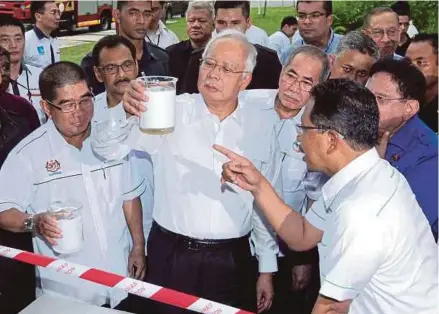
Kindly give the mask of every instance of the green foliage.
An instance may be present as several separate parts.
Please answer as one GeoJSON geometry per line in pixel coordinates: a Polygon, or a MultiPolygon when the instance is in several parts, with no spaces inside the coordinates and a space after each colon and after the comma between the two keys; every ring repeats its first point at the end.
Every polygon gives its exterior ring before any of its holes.
{"type": "MultiPolygon", "coordinates": [[[[391,1],[333,1],[333,28],[339,30],[338,33],[342,33],[343,28],[348,31],[360,28],[362,25],[364,16],[371,10],[376,7],[383,6],[389,6],[395,2],[391,1]]],[[[411,7],[412,19],[419,32],[437,32],[438,24],[438,1],[409,1],[410,7],[411,7]]]]}

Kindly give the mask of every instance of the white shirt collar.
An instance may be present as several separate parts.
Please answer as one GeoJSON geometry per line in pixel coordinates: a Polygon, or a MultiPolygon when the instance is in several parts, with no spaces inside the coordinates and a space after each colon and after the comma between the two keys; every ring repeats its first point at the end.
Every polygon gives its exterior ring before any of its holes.
{"type": "MultiPolygon", "coordinates": [[[[191,115],[190,122],[191,123],[203,118],[204,117],[213,115],[209,110],[201,94],[198,94],[196,98],[195,99],[195,105],[193,106],[193,110],[191,115]]],[[[240,125],[243,121],[244,115],[242,108],[242,102],[241,102],[238,97],[238,103],[237,107],[233,113],[226,118],[231,118],[235,119],[240,125]]]]}
{"type": "Polygon", "coordinates": [[[326,207],[329,207],[341,190],[351,181],[362,173],[368,170],[381,160],[375,148],[373,148],[368,151],[364,153],[352,161],[329,179],[322,189],[322,196],[326,207]]]}

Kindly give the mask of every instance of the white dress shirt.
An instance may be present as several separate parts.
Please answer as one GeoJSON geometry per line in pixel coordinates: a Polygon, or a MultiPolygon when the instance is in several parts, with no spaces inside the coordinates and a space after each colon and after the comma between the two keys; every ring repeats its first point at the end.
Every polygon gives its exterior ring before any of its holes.
{"type": "MultiPolygon", "coordinates": [[[[82,203],[83,234],[84,238],[83,247],[79,252],[66,255],[55,253],[50,245],[39,236],[33,238],[34,252],[51,257],[65,259],[72,262],[113,272],[123,276],[127,275],[127,261],[130,248],[129,241],[129,232],[122,207],[124,200],[131,200],[144,192],[144,183],[126,160],[106,163],[98,159],[91,150],[90,141],[86,139],[81,150],[67,143],[50,119],[47,123],[39,128],[24,139],[11,151],[0,171],[0,212],[13,208],[33,214],[46,212],[54,201],[76,201],[82,203]]],[[[99,305],[109,303],[114,307],[127,295],[124,291],[110,288],[70,276],[64,276],[45,268],[37,267],[37,275],[40,280],[38,294],[42,293],[60,297],[64,297],[99,305]]]]}
{"type": "Polygon", "coordinates": [[[304,154],[293,149],[293,144],[297,137],[297,133],[296,124],[300,124],[302,115],[305,109],[304,107],[295,117],[288,119],[281,119],[275,110],[275,102],[279,91],[274,89],[268,90],[246,90],[240,93],[240,100],[250,103],[254,106],[258,106],[262,110],[269,112],[277,117],[274,126],[281,154],[282,184],[282,197],[287,205],[296,211],[305,214],[306,210],[306,196],[315,201],[320,197],[320,189],[326,181],[327,177],[324,173],[309,172],[303,158],[304,154]]]}
{"type": "Polygon", "coordinates": [[[291,38],[288,37],[285,33],[281,31],[278,31],[269,36],[269,47],[277,52],[279,59],[282,53],[282,52],[286,50],[290,47],[291,43],[291,38]]]}
{"type": "Polygon", "coordinates": [[[43,69],[52,63],[60,61],[60,50],[57,38],[52,37],[48,37],[40,30],[35,26],[30,30],[25,33],[25,48],[24,53],[23,60],[26,65],[31,65],[35,67],[43,69]],[[52,62],[52,58],[51,47],[52,47],[54,59],[54,62],[52,62]]]}
{"type": "Polygon", "coordinates": [[[313,206],[305,218],[313,225],[324,232],[319,248],[321,279],[321,294],[339,301],[353,299],[349,313],[354,314],[430,314],[437,313],[438,299],[438,283],[437,258],[438,250],[431,233],[430,226],[405,178],[385,160],[381,159],[375,149],[371,149],[354,160],[333,176],[322,188],[322,196],[313,206]]]}
{"type": "MultiPolygon", "coordinates": [[[[155,188],[153,218],[161,226],[176,233],[198,239],[228,239],[242,237],[250,233],[259,262],[259,272],[277,272],[276,256],[278,249],[275,237],[254,207],[254,200],[251,194],[231,184],[221,184],[222,165],[229,160],[211,147],[216,143],[248,157],[273,185],[277,185],[280,171],[280,158],[272,122],[268,122],[275,117],[251,105],[244,105],[241,101],[233,113],[222,121],[210,112],[200,94],[183,94],[176,97],[175,129],[172,133],[163,136],[149,135],[140,132],[137,124],[131,129],[130,138],[138,142],[134,147],[149,152],[153,160],[155,188]]],[[[102,155],[106,153],[96,151],[102,155]]]]}
{"type": "MultiPolygon", "coordinates": [[[[140,177],[145,178],[146,188],[144,192],[140,197],[142,205],[143,223],[143,227],[145,239],[145,244],[146,244],[149,234],[152,224],[152,215],[154,200],[154,186],[153,167],[151,158],[145,151],[133,151],[132,158],[132,162],[135,166],[134,170],[138,173],[140,177]]],[[[98,124],[112,119],[121,121],[126,120],[126,114],[122,106],[116,106],[112,108],[108,108],[107,97],[107,93],[103,92],[95,97],[94,108],[94,115],[92,121],[93,124],[98,124]]],[[[146,251],[146,245],[145,246],[145,253],[146,251]]]]}
{"type": "Polygon", "coordinates": [[[245,34],[249,42],[253,44],[258,44],[265,47],[269,47],[269,39],[267,33],[262,29],[254,25],[251,25],[247,30],[245,34]]]}
{"type": "MultiPolygon", "coordinates": [[[[41,106],[41,96],[39,88],[39,76],[42,71],[42,69],[29,65],[22,64],[21,71],[17,79],[17,85],[19,94],[17,95],[24,98],[32,104],[36,111],[38,115],[41,125],[45,123],[47,119],[45,114],[41,106]]],[[[15,94],[13,88],[12,83],[9,83],[8,93],[15,94]]]]}
{"type": "Polygon", "coordinates": [[[145,39],[146,41],[158,46],[164,49],[170,46],[179,42],[179,40],[176,34],[168,28],[167,28],[165,24],[160,20],[158,24],[158,29],[154,32],[148,29],[145,39]]]}

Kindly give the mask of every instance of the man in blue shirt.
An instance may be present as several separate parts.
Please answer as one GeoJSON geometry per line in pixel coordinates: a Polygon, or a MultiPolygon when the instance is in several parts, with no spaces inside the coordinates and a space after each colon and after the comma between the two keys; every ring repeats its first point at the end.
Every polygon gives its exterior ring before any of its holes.
{"type": "Polygon", "coordinates": [[[375,94],[380,112],[380,134],[384,143],[388,141],[386,149],[382,151],[382,155],[387,160],[405,176],[431,226],[434,237],[437,242],[438,225],[438,136],[420,120],[418,116],[419,107],[423,100],[426,88],[426,82],[422,73],[407,59],[400,60],[384,59],[374,64],[371,70],[371,77],[366,86],[375,94]]]}
{"type": "Polygon", "coordinates": [[[297,1],[296,6],[298,26],[300,35],[300,38],[294,39],[291,46],[281,54],[280,59],[282,65],[285,65],[292,51],[300,46],[309,45],[315,46],[321,49],[326,53],[334,53],[343,35],[335,34],[331,28],[333,20],[332,15],[332,1],[297,1]]]}

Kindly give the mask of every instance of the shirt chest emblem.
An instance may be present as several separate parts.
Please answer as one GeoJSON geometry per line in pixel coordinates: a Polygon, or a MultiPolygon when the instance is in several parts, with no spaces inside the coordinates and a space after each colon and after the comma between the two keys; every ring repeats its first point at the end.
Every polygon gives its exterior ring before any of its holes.
{"type": "Polygon", "coordinates": [[[45,53],[44,46],[37,46],[37,51],[39,55],[44,55],[45,53]]]}
{"type": "Polygon", "coordinates": [[[46,163],[46,169],[48,173],[49,171],[49,175],[54,175],[59,174],[61,173],[60,168],[60,162],[56,160],[48,160],[46,163]]]}

